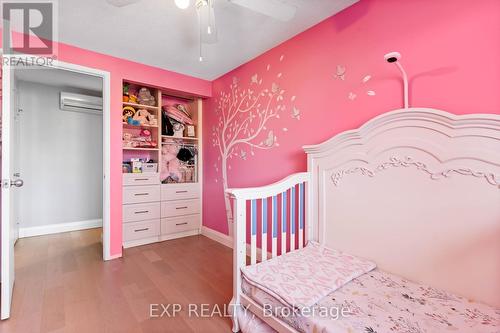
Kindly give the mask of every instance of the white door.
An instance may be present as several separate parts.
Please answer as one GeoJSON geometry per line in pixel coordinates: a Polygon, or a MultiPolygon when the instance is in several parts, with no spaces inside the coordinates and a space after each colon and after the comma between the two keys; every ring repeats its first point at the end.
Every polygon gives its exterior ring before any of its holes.
{"type": "Polygon", "coordinates": [[[16,168],[16,141],[19,137],[16,134],[16,119],[15,84],[14,73],[11,68],[4,65],[2,79],[2,138],[1,153],[2,161],[1,222],[1,291],[0,318],[3,319],[9,318],[10,314],[12,297],[14,282],[14,245],[17,238],[17,220],[15,207],[15,192],[17,188],[22,186],[22,180],[17,175],[19,171],[16,168]]]}

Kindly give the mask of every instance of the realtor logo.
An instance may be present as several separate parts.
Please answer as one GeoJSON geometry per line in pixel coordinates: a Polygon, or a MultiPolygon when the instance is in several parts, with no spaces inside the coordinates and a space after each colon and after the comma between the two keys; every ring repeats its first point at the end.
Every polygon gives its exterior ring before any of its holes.
{"type": "Polygon", "coordinates": [[[53,0],[28,1],[4,0],[1,4],[3,23],[3,55],[7,56],[16,55],[29,55],[34,65],[36,60],[41,65],[40,57],[47,59],[47,57],[55,58],[56,52],[56,20],[57,16],[56,7],[57,3],[53,0]]]}

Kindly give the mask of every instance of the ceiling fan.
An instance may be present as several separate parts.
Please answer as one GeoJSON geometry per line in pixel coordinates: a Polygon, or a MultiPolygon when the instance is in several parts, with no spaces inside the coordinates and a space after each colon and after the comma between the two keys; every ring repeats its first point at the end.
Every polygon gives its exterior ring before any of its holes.
{"type": "MultiPolygon", "coordinates": [[[[285,0],[226,0],[226,1],[245,8],[254,11],[281,21],[290,21],[295,15],[297,8],[289,3],[285,0]]],[[[208,5],[209,0],[174,0],[177,6],[182,9],[185,9],[189,7],[191,2],[194,2],[197,7],[199,2],[204,5],[208,5]]],[[[117,7],[122,7],[142,1],[140,0],[105,0],[110,4],[117,7]]]]}
{"type": "MultiPolygon", "coordinates": [[[[199,60],[203,62],[202,51],[202,44],[212,44],[217,42],[217,31],[215,21],[214,0],[173,0],[179,9],[187,9],[193,1],[197,11],[200,31],[200,56],[199,60]]],[[[267,16],[277,20],[286,22],[290,20],[295,16],[297,8],[283,0],[225,0],[231,3],[240,6],[244,8],[267,16]]],[[[117,7],[124,7],[141,1],[143,0],[105,0],[110,4],[117,7]]]]}

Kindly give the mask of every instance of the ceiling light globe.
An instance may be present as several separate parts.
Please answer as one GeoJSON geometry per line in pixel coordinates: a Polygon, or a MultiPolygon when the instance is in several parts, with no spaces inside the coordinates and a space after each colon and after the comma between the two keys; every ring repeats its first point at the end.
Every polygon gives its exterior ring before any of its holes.
{"type": "Polygon", "coordinates": [[[175,3],[178,8],[182,9],[186,9],[188,8],[190,4],[190,0],[175,0],[175,3]]]}

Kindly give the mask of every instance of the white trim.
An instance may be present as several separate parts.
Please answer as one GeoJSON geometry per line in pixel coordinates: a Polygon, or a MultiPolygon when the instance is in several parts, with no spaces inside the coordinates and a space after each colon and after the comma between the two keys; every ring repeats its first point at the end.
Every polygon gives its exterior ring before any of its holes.
{"type": "Polygon", "coordinates": [[[195,230],[190,230],[176,233],[165,235],[160,235],[159,238],[159,242],[181,238],[186,237],[198,235],[200,234],[200,230],[198,229],[193,229],[195,230]]]}
{"type": "Polygon", "coordinates": [[[19,238],[23,238],[37,236],[67,232],[95,228],[102,227],[102,219],[95,219],[89,220],[80,221],[65,223],[53,224],[41,226],[29,227],[19,228],[19,238]]]}
{"type": "Polygon", "coordinates": [[[202,226],[201,230],[201,234],[227,247],[232,248],[232,243],[233,241],[231,237],[227,235],[217,231],[209,228],[205,226],[202,226]]]}
{"type": "Polygon", "coordinates": [[[145,238],[131,241],[127,241],[123,242],[123,248],[127,248],[145,245],[159,242],[159,238],[158,236],[154,236],[154,237],[145,238]]]}
{"type": "MultiPolygon", "coordinates": [[[[51,63],[44,64],[45,67],[70,71],[83,74],[100,77],[103,81],[102,91],[103,103],[103,259],[106,261],[111,259],[111,245],[111,238],[110,223],[111,223],[110,206],[111,202],[110,197],[110,181],[111,169],[110,162],[111,148],[110,144],[111,106],[111,93],[110,72],[93,68],[56,60],[51,63]]],[[[17,58],[30,55],[17,54],[12,56],[17,58]]],[[[5,54],[4,57],[12,57],[5,54]]]]}

